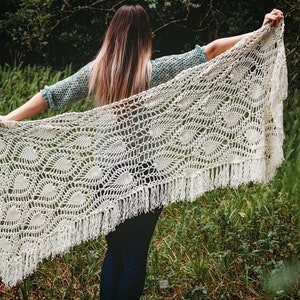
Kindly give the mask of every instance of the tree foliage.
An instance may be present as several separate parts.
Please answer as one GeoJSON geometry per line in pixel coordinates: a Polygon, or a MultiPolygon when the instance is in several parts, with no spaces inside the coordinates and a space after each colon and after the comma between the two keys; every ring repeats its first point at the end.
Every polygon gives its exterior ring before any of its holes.
{"type": "MultiPolygon", "coordinates": [[[[129,1],[115,0],[4,0],[0,14],[0,36],[1,40],[0,49],[1,53],[0,63],[16,66],[21,62],[25,65],[30,64],[50,65],[59,70],[72,63],[75,69],[85,64],[95,56],[100,46],[108,24],[116,9],[129,1]]],[[[296,71],[299,60],[299,52],[297,48],[299,41],[299,14],[300,0],[243,0],[239,1],[211,0],[144,0],[135,2],[142,3],[150,14],[152,24],[154,41],[154,57],[185,51],[193,48],[196,43],[205,44],[214,39],[220,37],[233,35],[255,30],[260,27],[264,14],[268,12],[274,7],[282,8],[286,17],[286,38],[287,52],[290,59],[290,79],[294,81],[299,79],[296,71]]]]}

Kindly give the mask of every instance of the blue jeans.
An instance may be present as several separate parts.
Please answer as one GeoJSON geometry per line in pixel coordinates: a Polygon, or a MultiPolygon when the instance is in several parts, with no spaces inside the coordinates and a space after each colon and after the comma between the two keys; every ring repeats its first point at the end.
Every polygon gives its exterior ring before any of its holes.
{"type": "Polygon", "coordinates": [[[149,245],[158,219],[163,208],[157,208],[152,212],[146,213],[125,221],[117,227],[115,231],[109,233],[106,237],[108,247],[102,268],[100,284],[100,300],[138,300],[142,294],[146,275],[146,268],[149,245]]]}

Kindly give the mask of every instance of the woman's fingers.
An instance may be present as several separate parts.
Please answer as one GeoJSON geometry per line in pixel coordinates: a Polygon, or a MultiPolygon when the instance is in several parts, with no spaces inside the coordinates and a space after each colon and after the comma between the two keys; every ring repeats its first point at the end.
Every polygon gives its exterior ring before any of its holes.
{"type": "Polygon", "coordinates": [[[283,16],[283,12],[281,10],[277,9],[273,9],[271,12],[271,13],[280,15],[282,17],[283,16]]]}
{"type": "Polygon", "coordinates": [[[277,9],[273,9],[270,13],[266,14],[264,20],[263,25],[265,25],[269,22],[272,27],[277,27],[283,16],[283,12],[277,9]]]}

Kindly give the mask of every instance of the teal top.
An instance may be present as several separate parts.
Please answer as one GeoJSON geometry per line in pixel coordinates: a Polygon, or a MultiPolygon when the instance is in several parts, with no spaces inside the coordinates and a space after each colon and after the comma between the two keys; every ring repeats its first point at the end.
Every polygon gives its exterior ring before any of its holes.
{"type": "MultiPolygon", "coordinates": [[[[46,86],[41,92],[48,108],[55,110],[60,110],[67,104],[84,98],[88,96],[89,82],[91,68],[90,68],[92,62],[81,68],[78,72],[77,72],[71,76],[50,86],[46,86]]],[[[172,79],[182,71],[202,63],[206,62],[206,59],[203,46],[196,45],[194,49],[186,53],[161,57],[151,61],[152,69],[152,74],[150,86],[153,87],[172,79]]]]}

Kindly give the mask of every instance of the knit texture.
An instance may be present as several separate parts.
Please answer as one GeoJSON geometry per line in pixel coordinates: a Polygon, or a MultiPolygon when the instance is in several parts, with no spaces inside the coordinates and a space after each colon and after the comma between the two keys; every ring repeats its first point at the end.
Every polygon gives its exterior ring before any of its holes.
{"type": "MultiPolygon", "coordinates": [[[[93,62],[90,62],[73,75],[50,86],[45,86],[45,88],[41,90],[42,95],[45,100],[47,107],[57,111],[63,108],[67,104],[83,98],[87,97],[89,88],[89,82],[91,74],[91,70],[93,66],[93,62]]],[[[152,72],[150,86],[153,87],[172,79],[182,71],[200,64],[206,62],[206,60],[203,47],[196,45],[194,49],[185,53],[161,57],[151,61],[152,72]]]]}
{"type": "Polygon", "coordinates": [[[12,286],[33,272],[44,258],[68,251],[73,246],[113,231],[115,227],[126,219],[147,211],[179,201],[192,201],[204,193],[215,188],[229,186],[233,187],[250,182],[269,182],[283,159],[282,100],[286,97],[287,85],[286,66],[283,39],[283,22],[276,30],[266,26],[248,36],[229,50],[210,61],[182,72],[172,80],[125,100],[81,113],[68,113],[37,121],[6,122],[0,129],[0,276],[7,285],[12,286]]]}

